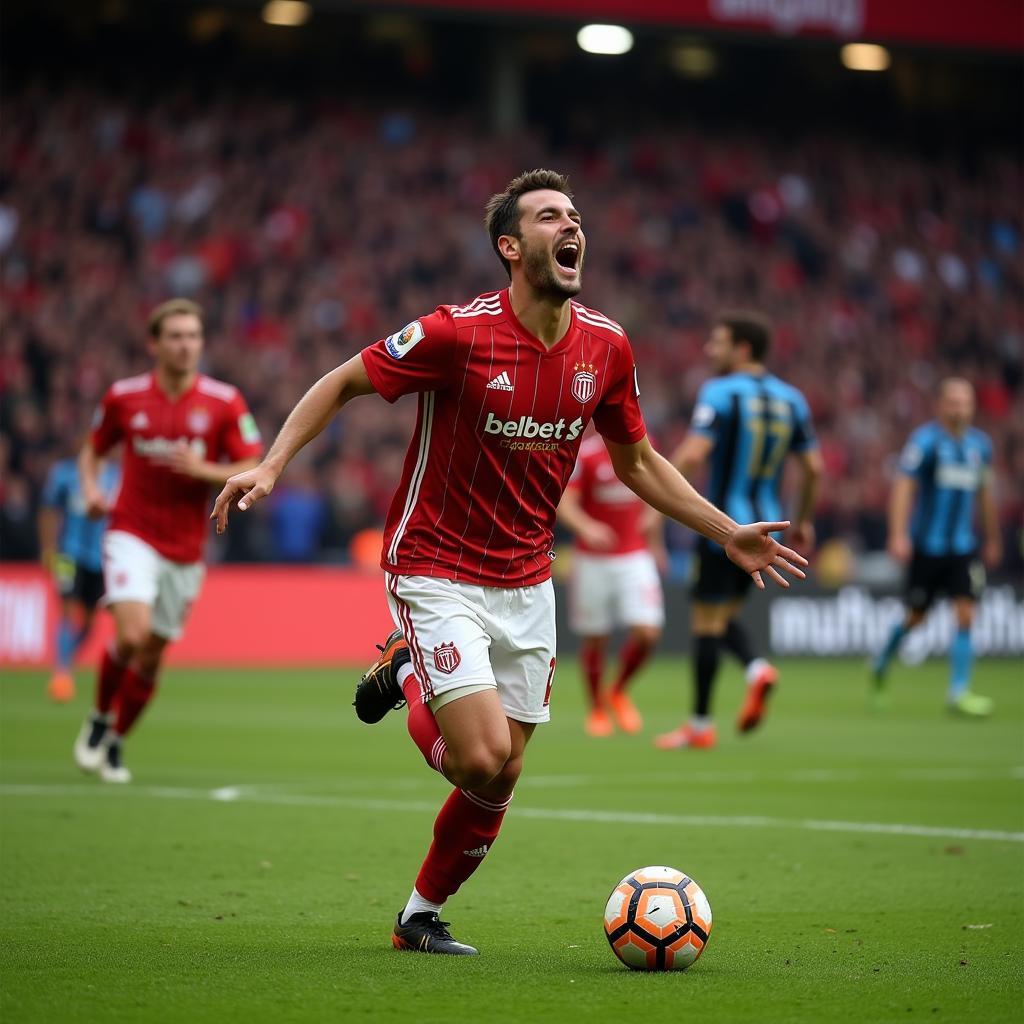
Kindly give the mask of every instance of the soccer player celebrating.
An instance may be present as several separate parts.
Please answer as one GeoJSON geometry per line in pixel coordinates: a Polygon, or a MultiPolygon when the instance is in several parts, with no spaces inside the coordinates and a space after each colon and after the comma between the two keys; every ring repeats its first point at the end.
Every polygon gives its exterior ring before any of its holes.
{"type": "Polygon", "coordinates": [[[396,948],[430,953],[475,954],[477,950],[454,939],[438,916],[445,901],[470,877],[494,844],[523,765],[524,751],[538,723],[547,721],[556,662],[551,565],[555,514],[588,423],[593,421],[606,440],[618,478],[660,511],[715,539],[762,586],[762,573],[785,585],[782,571],[801,577],[804,559],[771,538],[779,522],[741,526],[702,498],[649,444],[639,406],[631,347],[621,326],[572,299],[579,292],[587,241],[563,175],[538,169],[522,175],[488,202],[486,222],[493,246],[512,284],[461,306],[443,306],[369,347],[319,380],[296,405],[260,467],[229,479],[213,507],[219,530],[226,529],[231,504],[243,511],[270,493],[288,462],[350,399],[376,392],[391,402],[407,392],[419,394],[418,422],[387,522],[382,561],[389,605],[397,627],[356,689],[355,710],[364,722],[377,722],[390,710],[408,703],[408,730],[427,762],[454,786],[435,823],[433,841],[407,903],[398,916],[391,941],[396,948]]]}
{"type": "MultiPolygon", "coordinates": [[[[757,314],[740,312],[719,317],[704,348],[717,376],[705,384],[698,395],[690,431],[671,460],[686,477],[711,458],[710,494],[714,502],[739,521],[781,518],[779,485],[786,456],[793,453],[801,471],[793,543],[809,550],[814,544],[813,511],[823,466],[814,435],[808,405],[801,392],[768,372],[763,363],[771,341],[770,325],[757,314]]],[[[661,749],[712,748],[717,740],[711,714],[711,699],[723,646],[745,666],[747,691],[736,726],[741,733],[754,729],[764,716],[767,699],[777,681],[777,670],[762,657],[755,656],[749,636],[736,617],[752,580],[714,538],[704,535],[698,544],[696,580],[692,592],[694,707],[691,720],[654,741],[661,749]]]]}
{"type": "MultiPolygon", "coordinates": [[[[76,459],[66,458],[58,461],[52,466],[43,489],[37,522],[42,563],[53,575],[61,601],[56,637],[55,667],[47,688],[50,698],[60,703],[74,699],[75,687],[72,672],[73,659],[90,632],[97,605],[103,595],[101,541],[106,522],[88,517],[82,496],[76,459]]],[[[116,493],[120,472],[118,464],[108,461],[103,466],[99,482],[100,489],[108,499],[116,493]]]]}
{"type": "Polygon", "coordinates": [[[662,592],[657,566],[651,550],[650,528],[645,529],[648,507],[617,476],[608,450],[599,437],[586,437],[580,447],[579,455],[557,513],[575,535],[570,596],[570,625],[582,639],[580,656],[591,706],[586,721],[587,734],[597,737],[609,736],[614,729],[610,710],[624,732],[638,733],[643,721],[625,689],[659,640],[664,617],[662,592]],[[618,625],[628,628],[614,684],[606,694],[601,685],[610,632],[618,625]]]}
{"type": "Polygon", "coordinates": [[[986,566],[994,569],[1003,557],[992,477],[992,442],[986,434],[971,425],[975,407],[974,387],[963,378],[945,378],[939,385],[936,419],[918,428],[909,439],[900,458],[899,473],[890,498],[888,550],[894,559],[908,564],[904,618],[893,626],[887,642],[875,660],[872,673],[875,704],[880,703],[890,664],[904,637],[921,622],[937,596],[949,596],[954,602],[957,629],[949,652],[950,678],[947,701],[950,711],[972,717],[988,716],[994,708],[991,699],[969,690],[973,658],[971,634],[975,603],[984,584],[986,566]],[[977,559],[978,543],[974,530],[974,506],[977,498],[985,536],[981,562],[977,559]]]}
{"type": "Polygon", "coordinates": [[[204,343],[201,307],[186,299],[173,299],[155,308],[149,319],[150,349],[156,363],[152,372],[115,382],[103,398],[91,432],[79,455],[82,495],[89,514],[98,517],[108,513],[106,497],[99,484],[99,460],[118,443],[123,443],[123,482],[102,543],[106,600],[115,620],[116,638],[101,660],[94,707],[74,746],[75,760],[84,771],[97,771],[104,781],[122,783],[132,778],[122,759],[122,741],[153,697],[160,663],[167,644],[179,636],[188,610],[198,593],[204,573],[202,554],[207,526],[206,513],[210,486],[256,464],[262,449],[256,424],[236,388],[197,372],[204,343]]]}

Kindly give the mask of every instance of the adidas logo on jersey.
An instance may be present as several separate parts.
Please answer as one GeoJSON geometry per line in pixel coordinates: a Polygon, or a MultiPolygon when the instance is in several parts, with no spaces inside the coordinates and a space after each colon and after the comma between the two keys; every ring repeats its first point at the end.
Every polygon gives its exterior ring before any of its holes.
{"type": "Polygon", "coordinates": [[[131,429],[142,430],[149,427],[149,419],[145,411],[141,410],[133,415],[129,424],[131,429]]]}
{"type": "Polygon", "coordinates": [[[482,858],[488,853],[489,849],[488,844],[484,844],[474,849],[463,851],[464,855],[476,858],[482,858]]]}
{"type": "Polygon", "coordinates": [[[507,371],[503,371],[486,385],[487,389],[495,389],[510,392],[514,390],[513,385],[508,375],[507,371]]]}

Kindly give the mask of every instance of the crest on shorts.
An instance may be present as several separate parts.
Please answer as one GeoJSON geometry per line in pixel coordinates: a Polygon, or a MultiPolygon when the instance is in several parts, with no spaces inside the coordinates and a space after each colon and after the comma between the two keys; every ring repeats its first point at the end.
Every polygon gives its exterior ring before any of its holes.
{"type": "Polygon", "coordinates": [[[447,642],[434,647],[433,652],[433,661],[436,669],[445,674],[450,674],[461,664],[461,657],[458,650],[453,642],[447,642]]]}
{"type": "Polygon", "coordinates": [[[585,403],[593,397],[596,391],[596,369],[592,363],[577,363],[573,365],[575,372],[571,382],[571,393],[580,403],[585,403]]]}

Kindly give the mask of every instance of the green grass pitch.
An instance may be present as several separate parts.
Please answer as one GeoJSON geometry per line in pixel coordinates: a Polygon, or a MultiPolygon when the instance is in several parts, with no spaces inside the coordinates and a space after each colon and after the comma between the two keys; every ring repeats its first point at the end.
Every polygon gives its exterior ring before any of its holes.
{"type": "Polygon", "coordinates": [[[403,711],[374,728],[358,724],[351,710],[352,671],[169,671],[154,707],[126,748],[135,783],[119,790],[80,775],[71,763],[71,744],[87,705],[90,673],[80,673],[80,699],[62,708],[46,702],[43,674],[7,672],[0,685],[0,1011],[5,1024],[18,1022],[491,1021],[907,1022],[1020,1019],[1024,889],[1024,695],[1019,664],[981,661],[975,686],[997,700],[997,716],[986,722],[953,720],[943,710],[944,664],[895,671],[892,706],[882,718],[866,713],[864,667],[843,661],[789,662],[764,729],[741,739],[731,729],[743,684],[733,667],[722,676],[716,698],[721,740],[715,751],[664,753],[651,748],[651,736],[678,723],[690,694],[684,662],[664,659],[641,675],[634,693],[646,717],[644,735],[595,741],[581,733],[582,696],[576,666],[566,657],[555,682],[553,723],[538,729],[503,835],[477,874],[445,909],[457,937],[480,946],[480,958],[435,958],[393,952],[388,941],[393,918],[409,891],[447,785],[426,768],[404,731],[403,711]],[[600,921],[611,887],[631,869],[661,862],[687,871],[702,884],[714,908],[714,931],[704,957],[685,974],[649,975],[627,972],[608,949],[600,921]]]}

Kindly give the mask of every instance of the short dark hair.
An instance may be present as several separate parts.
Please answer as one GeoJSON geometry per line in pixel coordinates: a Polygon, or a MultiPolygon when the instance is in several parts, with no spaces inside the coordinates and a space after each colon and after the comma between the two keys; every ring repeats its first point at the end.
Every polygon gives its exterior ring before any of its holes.
{"type": "Polygon", "coordinates": [[[511,279],[511,266],[498,249],[498,239],[505,234],[520,238],[520,214],[518,203],[520,197],[529,192],[549,189],[563,193],[571,199],[574,195],[570,190],[567,176],[552,170],[539,168],[520,174],[509,183],[505,190],[492,196],[485,206],[485,222],[494,250],[511,279]]]}
{"type": "Polygon", "coordinates": [[[752,359],[757,362],[763,361],[770,347],[772,332],[771,323],[767,318],[755,312],[743,311],[734,311],[721,314],[714,322],[729,329],[734,345],[743,342],[749,345],[752,359]]]}
{"type": "Polygon", "coordinates": [[[148,323],[148,333],[155,339],[160,337],[164,321],[170,316],[181,315],[195,315],[202,323],[203,317],[203,312],[200,305],[189,299],[178,297],[165,301],[150,312],[148,323]]]}

